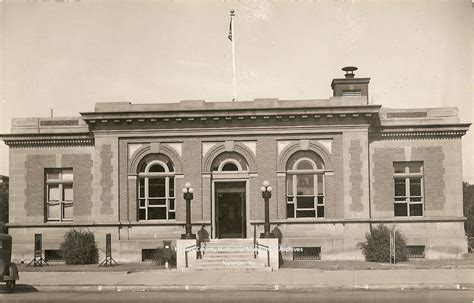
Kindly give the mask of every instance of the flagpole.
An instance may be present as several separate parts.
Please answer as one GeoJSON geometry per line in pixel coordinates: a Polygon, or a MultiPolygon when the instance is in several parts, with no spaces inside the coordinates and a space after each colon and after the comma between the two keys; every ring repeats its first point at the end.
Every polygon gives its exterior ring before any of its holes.
{"type": "Polygon", "coordinates": [[[232,39],[231,38],[232,45],[232,49],[233,77],[233,100],[231,101],[237,101],[236,84],[236,73],[235,54],[235,43],[234,24],[234,18],[233,18],[235,15],[233,8],[230,12],[231,20],[231,34],[230,32],[232,39]]]}

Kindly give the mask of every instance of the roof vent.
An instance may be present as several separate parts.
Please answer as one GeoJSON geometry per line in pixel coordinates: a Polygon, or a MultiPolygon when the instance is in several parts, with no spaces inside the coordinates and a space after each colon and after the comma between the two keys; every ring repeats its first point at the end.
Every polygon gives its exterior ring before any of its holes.
{"type": "Polygon", "coordinates": [[[348,66],[341,69],[346,72],[345,77],[346,78],[354,78],[355,76],[354,71],[358,70],[358,68],[353,66],[348,66]]]}

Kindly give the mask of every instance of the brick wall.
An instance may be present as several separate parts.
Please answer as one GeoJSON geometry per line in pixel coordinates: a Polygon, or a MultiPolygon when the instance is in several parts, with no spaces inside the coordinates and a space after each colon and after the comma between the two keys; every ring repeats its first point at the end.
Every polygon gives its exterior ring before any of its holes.
{"type": "Polygon", "coordinates": [[[45,219],[45,168],[58,168],[73,167],[74,181],[73,191],[74,197],[74,221],[81,221],[85,219],[90,220],[91,209],[93,204],[92,195],[92,169],[93,165],[92,158],[93,147],[44,147],[40,148],[10,148],[10,222],[15,223],[43,223],[45,219]]]}
{"type": "Polygon", "coordinates": [[[119,155],[118,138],[110,137],[96,137],[95,141],[94,160],[95,164],[94,169],[93,196],[94,205],[92,209],[92,215],[96,222],[117,222],[118,218],[119,208],[119,155]]]}
{"type": "Polygon", "coordinates": [[[393,174],[393,161],[423,161],[424,174],[423,178],[424,190],[424,217],[455,216],[462,216],[462,181],[461,158],[461,148],[459,139],[441,139],[439,140],[409,140],[379,141],[371,143],[371,184],[373,217],[393,217],[393,199],[394,195],[393,174]]]}
{"type": "Polygon", "coordinates": [[[343,147],[342,151],[343,167],[343,176],[344,182],[342,190],[344,194],[344,218],[348,219],[353,218],[368,218],[369,214],[368,175],[368,167],[367,162],[368,156],[368,139],[367,130],[361,129],[344,132],[343,137],[343,147]]]}

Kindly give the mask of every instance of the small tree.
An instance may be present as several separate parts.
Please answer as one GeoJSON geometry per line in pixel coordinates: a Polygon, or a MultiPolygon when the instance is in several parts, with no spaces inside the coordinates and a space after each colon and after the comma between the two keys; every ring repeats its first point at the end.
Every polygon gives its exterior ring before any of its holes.
{"type": "Polygon", "coordinates": [[[470,237],[474,237],[474,185],[470,185],[469,183],[465,182],[463,182],[463,203],[464,215],[467,219],[465,222],[465,231],[469,238],[470,237]]]}
{"type": "MultiPolygon", "coordinates": [[[[370,233],[366,233],[366,243],[360,243],[359,245],[366,260],[370,262],[390,262],[390,233],[393,233],[394,228],[390,229],[382,224],[381,224],[371,229],[370,233]]],[[[408,260],[408,250],[406,244],[405,238],[400,231],[396,230],[395,233],[395,242],[396,246],[395,255],[396,261],[404,262],[408,260]]]]}
{"type": "Polygon", "coordinates": [[[66,264],[93,264],[98,263],[98,249],[95,240],[94,234],[89,231],[85,231],[77,230],[73,229],[64,235],[64,241],[60,247],[61,253],[64,259],[66,264]]]}

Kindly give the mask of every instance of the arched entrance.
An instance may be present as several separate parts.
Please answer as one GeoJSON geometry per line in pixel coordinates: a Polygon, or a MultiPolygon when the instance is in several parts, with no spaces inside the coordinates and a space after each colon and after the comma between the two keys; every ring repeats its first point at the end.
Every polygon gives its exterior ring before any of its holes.
{"type": "Polygon", "coordinates": [[[212,208],[213,234],[213,238],[247,238],[247,233],[249,220],[248,199],[248,164],[244,157],[238,153],[234,152],[225,152],[217,156],[212,165],[212,180],[213,202],[212,208]]]}

